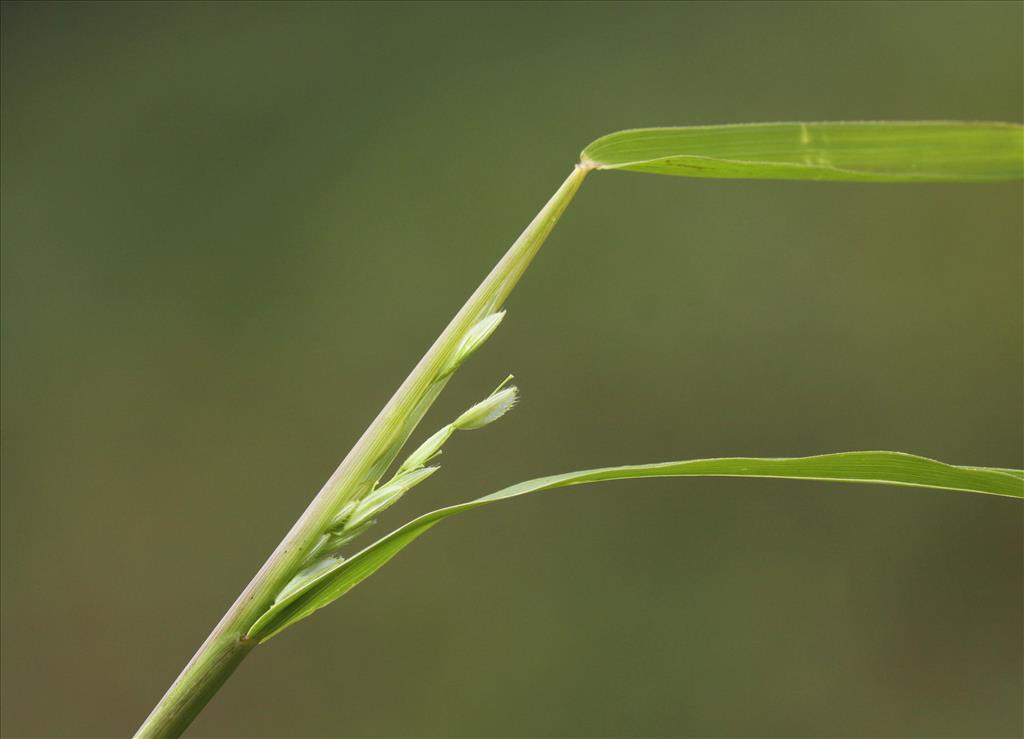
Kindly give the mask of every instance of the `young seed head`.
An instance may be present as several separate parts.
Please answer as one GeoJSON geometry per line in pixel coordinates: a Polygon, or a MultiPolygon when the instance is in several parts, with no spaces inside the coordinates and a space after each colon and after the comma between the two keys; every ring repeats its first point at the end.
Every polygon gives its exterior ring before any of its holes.
{"type": "Polygon", "coordinates": [[[363,533],[376,522],[372,519],[366,519],[357,525],[350,527],[337,530],[329,534],[326,542],[323,548],[323,552],[335,552],[349,543],[363,533]]]}
{"type": "Polygon", "coordinates": [[[458,346],[453,352],[447,364],[441,372],[440,377],[446,377],[456,370],[461,364],[485,342],[495,330],[504,318],[505,311],[499,311],[487,315],[476,323],[468,330],[458,346]]]}
{"type": "Polygon", "coordinates": [[[313,580],[321,574],[332,567],[344,561],[342,557],[326,556],[310,564],[298,572],[285,586],[277,595],[275,599],[275,604],[283,600],[313,580]]]}
{"type": "Polygon", "coordinates": [[[431,466],[405,472],[399,472],[386,484],[373,490],[357,503],[349,519],[354,518],[359,509],[377,505],[380,500],[395,500],[403,495],[410,489],[424,480],[437,470],[438,466],[431,466]]]}
{"type": "Polygon", "coordinates": [[[483,318],[471,327],[457,350],[455,356],[454,365],[460,364],[481,346],[491,335],[502,321],[505,315],[505,311],[498,311],[483,318]]]}
{"type": "Polygon", "coordinates": [[[410,489],[424,480],[436,471],[439,467],[433,466],[398,474],[386,484],[368,494],[365,498],[358,502],[353,511],[344,524],[344,531],[353,530],[396,502],[400,498],[410,489]]]}
{"type": "Polygon", "coordinates": [[[464,430],[478,429],[491,423],[499,418],[511,409],[515,404],[518,398],[518,389],[514,386],[510,386],[493,393],[484,400],[471,407],[456,419],[452,425],[457,429],[464,430]]]}
{"type": "Polygon", "coordinates": [[[450,437],[455,429],[454,425],[448,424],[423,442],[400,466],[398,474],[418,469],[422,467],[432,459],[441,453],[442,446],[450,437]]]}
{"type": "Polygon", "coordinates": [[[357,504],[357,500],[349,500],[344,504],[340,510],[332,519],[328,527],[330,529],[338,528],[344,524],[354,510],[357,504]]]}
{"type": "Polygon", "coordinates": [[[331,536],[330,532],[320,536],[303,559],[303,564],[307,565],[321,557],[331,536]]]}

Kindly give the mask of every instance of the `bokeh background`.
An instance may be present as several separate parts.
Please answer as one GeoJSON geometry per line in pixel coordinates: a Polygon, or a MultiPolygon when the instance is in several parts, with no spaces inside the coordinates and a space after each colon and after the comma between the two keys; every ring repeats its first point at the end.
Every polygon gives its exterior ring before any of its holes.
{"type": "MultiPolygon", "coordinates": [[[[8,736],[119,736],[133,730],[446,321],[564,177],[584,144],[607,131],[638,126],[802,119],[1023,119],[1024,7],[1019,3],[640,3],[548,4],[4,3],[2,25],[3,733],[8,736]]],[[[1022,728],[1022,511],[1014,501],[933,491],[765,481],[664,480],[609,484],[497,505],[442,525],[347,597],[254,653],[191,729],[194,736],[1020,736],[1022,728]]],[[[1022,465],[1022,187],[713,182],[611,172],[592,176],[511,300],[505,326],[452,384],[413,439],[419,440],[514,371],[525,396],[518,410],[489,430],[456,438],[442,471],[384,518],[382,532],[419,512],[538,475],[607,464],[724,455],[797,455],[849,449],[900,449],[959,463],[1022,465]]]]}

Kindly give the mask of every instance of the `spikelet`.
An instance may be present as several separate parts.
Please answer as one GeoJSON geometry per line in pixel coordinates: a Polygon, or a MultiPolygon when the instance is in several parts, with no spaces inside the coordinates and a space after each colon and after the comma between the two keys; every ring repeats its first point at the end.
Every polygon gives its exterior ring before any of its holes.
{"type": "Polygon", "coordinates": [[[355,507],[354,502],[352,506],[345,505],[345,515],[336,517],[326,532],[317,541],[305,557],[303,561],[303,566],[308,566],[322,558],[335,555],[337,551],[363,533],[376,522],[372,519],[366,520],[362,524],[345,528],[344,524],[355,507]]]}
{"type": "Polygon", "coordinates": [[[275,604],[287,598],[288,596],[302,587],[332,566],[343,561],[342,557],[328,556],[316,561],[298,572],[284,587],[277,595],[275,599],[275,604]]]}
{"type": "Polygon", "coordinates": [[[330,529],[334,529],[344,525],[345,521],[350,517],[357,504],[357,500],[350,500],[345,503],[337,514],[333,518],[328,528],[330,529]]]}
{"type": "Polygon", "coordinates": [[[334,552],[349,543],[363,533],[375,523],[375,519],[368,519],[356,524],[347,527],[343,527],[328,534],[323,550],[324,551],[334,552]]]}
{"type": "Polygon", "coordinates": [[[455,428],[453,424],[448,424],[436,432],[419,446],[402,464],[399,469],[399,475],[404,471],[415,470],[423,466],[432,459],[441,453],[441,448],[454,432],[455,428]]]}
{"type": "Polygon", "coordinates": [[[467,332],[459,346],[454,352],[451,359],[441,374],[442,377],[449,375],[456,369],[486,341],[502,321],[505,315],[505,311],[500,311],[487,315],[472,326],[467,332]]]}
{"type": "Polygon", "coordinates": [[[518,390],[514,385],[495,391],[489,397],[473,406],[458,417],[452,424],[456,429],[465,430],[478,429],[491,423],[507,413],[515,404],[518,398],[518,390]]]}
{"type": "Polygon", "coordinates": [[[364,498],[358,502],[351,514],[344,523],[344,531],[353,530],[396,502],[410,489],[424,480],[440,468],[432,466],[397,474],[393,479],[386,484],[372,491],[364,498]]]}

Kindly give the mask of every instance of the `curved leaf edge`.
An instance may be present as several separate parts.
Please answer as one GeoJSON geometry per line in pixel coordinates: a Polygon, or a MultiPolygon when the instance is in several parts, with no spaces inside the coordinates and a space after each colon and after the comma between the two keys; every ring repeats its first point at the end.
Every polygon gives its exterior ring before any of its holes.
{"type": "Polygon", "coordinates": [[[924,457],[897,452],[844,452],[795,458],[719,458],[599,468],[532,479],[505,488],[474,500],[438,509],[417,517],[354,555],[319,573],[307,583],[273,605],[249,629],[247,637],[263,643],[284,629],[340,597],[372,574],[413,541],[442,520],[455,514],[495,502],[534,492],[595,482],[646,477],[745,477],[883,484],[976,493],[1024,499],[1024,471],[1013,469],[950,465],[924,457]]]}

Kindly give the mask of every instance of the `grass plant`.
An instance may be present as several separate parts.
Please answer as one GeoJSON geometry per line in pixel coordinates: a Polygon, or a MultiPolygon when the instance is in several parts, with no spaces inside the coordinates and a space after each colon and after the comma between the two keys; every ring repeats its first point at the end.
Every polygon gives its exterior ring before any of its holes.
{"type": "Polygon", "coordinates": [[[884,451],[848,452],[781,459],[725,458],[620,466],[560,474],[522,482],[477,499],[424,514],[352,554],[345,553],[377,516],[438,471],[437,458],[456,432],[479,429],[499,419],[514,406],[519,391],[506,379],[488,396],[427,438],[396,467],[395,463],[417,425],[460,366],[487,341],[504,319],[504,302],[590,172],[617,170],[697,177],[879,182],[998,182],[1024,179],[1024,128],[1015,124],[946,122],[857,122],[849,123],[786,123],[639,129],[614,133],[596,140],[583,150],[579,163],[441,333],[205,641],[136,733],[141,737],[180,736],[241,661],[255,647],[348,592],[430,528],[458,513],[530,493],[609,480],[646,477],[691,476],[768,477],[922,487],[1024,498],[1024,474],[1020,470],[946,464],[910,454],[884,451]]]}

